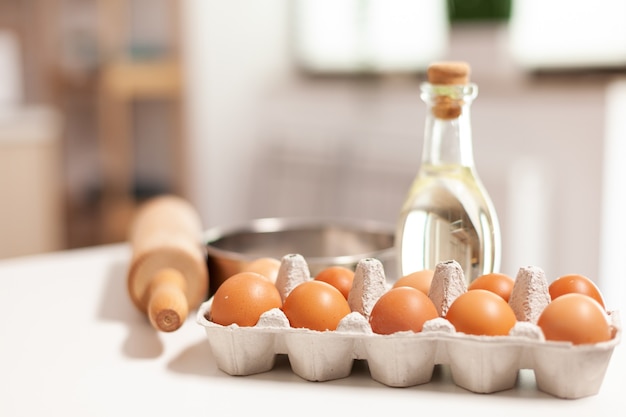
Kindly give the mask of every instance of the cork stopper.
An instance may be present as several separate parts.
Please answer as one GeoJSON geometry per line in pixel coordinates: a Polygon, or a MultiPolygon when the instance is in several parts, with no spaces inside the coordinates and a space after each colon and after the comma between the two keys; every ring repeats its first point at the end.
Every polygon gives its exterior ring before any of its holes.
{"type": "MultiPolygon", "coordinates": [[[[470,67],[466,62],[458,61],[442,61],[433,63],[427,68],[428,83],[435,85],[444,85],[448,86],[465,85],[469,82],[470,67]]],[[[458,118],[462,111],[463,100],[443,94],[436,97],[432,110],[435,117],[446,120],[458,118]]]]}
{"type": "Polygon", "coordinates": [[[463,85],[469,83],[470,67],[466,62],[458,61],[444,61],[440,62],[435,62],[430,65],[427,70],[427,74],[429,83],[439,85],[463,85]]]}

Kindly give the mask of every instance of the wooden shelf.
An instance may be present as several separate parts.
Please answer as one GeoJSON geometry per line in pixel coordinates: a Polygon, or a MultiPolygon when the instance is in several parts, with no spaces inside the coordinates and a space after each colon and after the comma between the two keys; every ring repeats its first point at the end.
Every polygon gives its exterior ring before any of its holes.
{"type": "Polygon", "coordinates": [[[174,61],[150,62],[127,62],[123,61],[109,64],[103,67],[98,84],[99,103],[98,118],[98,138],[102,161],[104,183],[102,212],[104,216],[102,227],[102,234],[104,242],[112,242],[126,239],[125,231],[132,216],[135,204],[133,193],[134,185],[133,165],[135,152],[133,141],[133,103],[138,100],[164,99],[174,102],[170,116],[175,128],[175,134],[171,137],[173,153],[170,158],[176,174],[174,179],[175,189],[171,191],[182,195],[184,179],[182,175],[183,141],[181,131],[180,99],[182,82],[180,66],[174,61]]]}
{"type": "Polygon", "coordinates": [[[180,65],[175,61],[135,62],[125,61],[108,64],[103,67],[99,85],[101,93],[108,95],[115,99],[122,100],[165,98],[177,99],[181,93],[182,77],[180,65]]]}
{"type": "Polygon", "coordinates": [[[138,101],[168,101],[165,114],[168,131],[153,142],[164,147],[163,141],[168,140],[167,151],[159,153],[159,160],[153,164],[168,164],[167,170],[158,170],[150,190],[156,189],[155,183],[162,182],[169,191],[184,195],[183,159],[185,144],[181,120],[183,73],[179,59],[179,2],[168,0],[149,5],[125,0],[0,0],[0,28],[10,29],[19,35],[23,48],[25,98],[28,102],[49,104],[59,110],[64,121],[61,146],[63,153],[63,193],[66,197],[68,210],[66,225],[69,248],[125,240],[127,224],[137,203],[145,196],[136,194],[137,182],[151,182],[151,178],[134,179],[138,159],[145,148],[135,149],[137,142],[150,144],[150,138],[139,131],[143,125],[135,124],[140,117],[135,113],[138,101]],[[131,59],[132,51],[149,51],[151,55],[143,60],[131,59]],[[140,31],[150,21],[147,38],[140,31]],[[163,181],[164,174],[174,176],[163,181]]]}

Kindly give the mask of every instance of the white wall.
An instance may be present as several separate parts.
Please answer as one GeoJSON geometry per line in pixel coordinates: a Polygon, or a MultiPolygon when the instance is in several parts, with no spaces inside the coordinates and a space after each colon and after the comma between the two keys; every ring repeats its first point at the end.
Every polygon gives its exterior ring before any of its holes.
{"type": "Polygon", "coordinates": [[[626,253],[626,223],[623,216],[626,211],[626,118],[626,79],[621,78],[610,85],[607,94],[606,139],[604,151],[601,225],[602,235],[599,249],[600,261],[600,281],[606,297],[606,305],[611,306],[621,305],[626,296],[626,272],[624,268],[624,257],[626,253]]]}
{"type": "MultiPolygon", "coordinates": [[[[189,89],[190,169],[192,200],[199,207],[206,227],[236,223],[249,218],[263,216],[312,215],[360,218],[394,222],[400,205],[419,164],[425,107],[418,97],[419,80],[392,77],[375,80],[300,77],[293,69],[289,57],[286,1],[272,0],[259,5],[238,0],[229,2],[186,0],[189,89]]],[[[521,266],[534,265],[542,267],[550,279],[565,273],[581,273],[601,282],[599,260],[606,99],[603,80],[591,77],[529,78],[512,64],[504,43],[505,35],[501,27],[457,27],[452,34],[447,58],[466,59],[472,64],[474,81],[479,84],[479,95],[472,108],[475,157],[479,173],[498,209],[503,231],[503,272],[515,275],[521,266]]]]}
{"type": "Polygon", "coordinates": [[[247,188],[246,183],[253,177],[254,141],[258,139],[259,113],[269,96],[267,91],[290,75],[291,65],[289,60],[286,16],[287,0],[268,0],[263,2],[206,0],[184,0],[183,5],[183,41],[187,72],[187,86],[188,134],[190,138],[189,157],[190,198],[197,207],[206,226],[221,225],[240,221],[245,218],[246,208],[242,206],[247,188]]]}

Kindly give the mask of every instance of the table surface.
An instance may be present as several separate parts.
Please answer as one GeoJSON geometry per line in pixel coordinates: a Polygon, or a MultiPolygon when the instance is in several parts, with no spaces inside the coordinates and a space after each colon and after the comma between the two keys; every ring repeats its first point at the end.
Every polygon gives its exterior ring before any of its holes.
{"type": "MultiPolygon", "coordinates": [[[[430,383],[408,388],[391,388],[371,380],[366,365],[357,362],[350,377],[329,382],[308,382],[292,374],[287,358],[280,358],[272,371],[252,376],[238,377],[227,375],[218,369],[203,328],[196,323],[194,311],[179,330],[165,334],[152,329],[144,315],[137,311],[127,296],[126,275],[131,253],[128,244],[115,244],[0,261],[0,312],[3,319],[0,323],[0,416],[61,415],[78,416],[148,415],[152,416],[191,415],[216,411],[240,412],[258,414],[303,412],[307,414],[332,412],[338,407],[356,414],[370,415],[412,409],[421,416],[430,411],[442,415],[465,413],[470,409],[497,412],[506,410],[507,416],[530,416],[533,412],[572,416],[608,415],[626,409],[626,353],[622,343],[615,348],[600,391],[597,395],[573,400],[558,399],[537,390],[532,370],[522,370],[515,389],[487,395],[472,393],[454,385],[444,367],[438,368],[430,383]]],[[[613,306],[613,310],[622,310],[622,306],[613,306]]]]}

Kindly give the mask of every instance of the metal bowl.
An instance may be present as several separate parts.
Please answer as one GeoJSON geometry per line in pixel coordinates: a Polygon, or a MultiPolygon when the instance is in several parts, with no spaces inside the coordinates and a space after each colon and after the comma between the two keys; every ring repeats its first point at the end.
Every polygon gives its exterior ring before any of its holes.
{"type": "Polygon", "coordinates": [[[391,226],[371,221],[332,220],[287,218],[261,218],[238,226],[222,228],[218,227],[207,230],[204,237],[206,244],[207,261],[212,293],[228,277],[241,271],[248,262],[260,257],[272,257],[280,260],[284,255],[297,253],[304,257],[313,276],[326,267],[333,265],[338,265],[354,268],[359,260],[370,257],[380,260],[388,277],[394,277],[395,264],[393,228],[391,226]]]}

